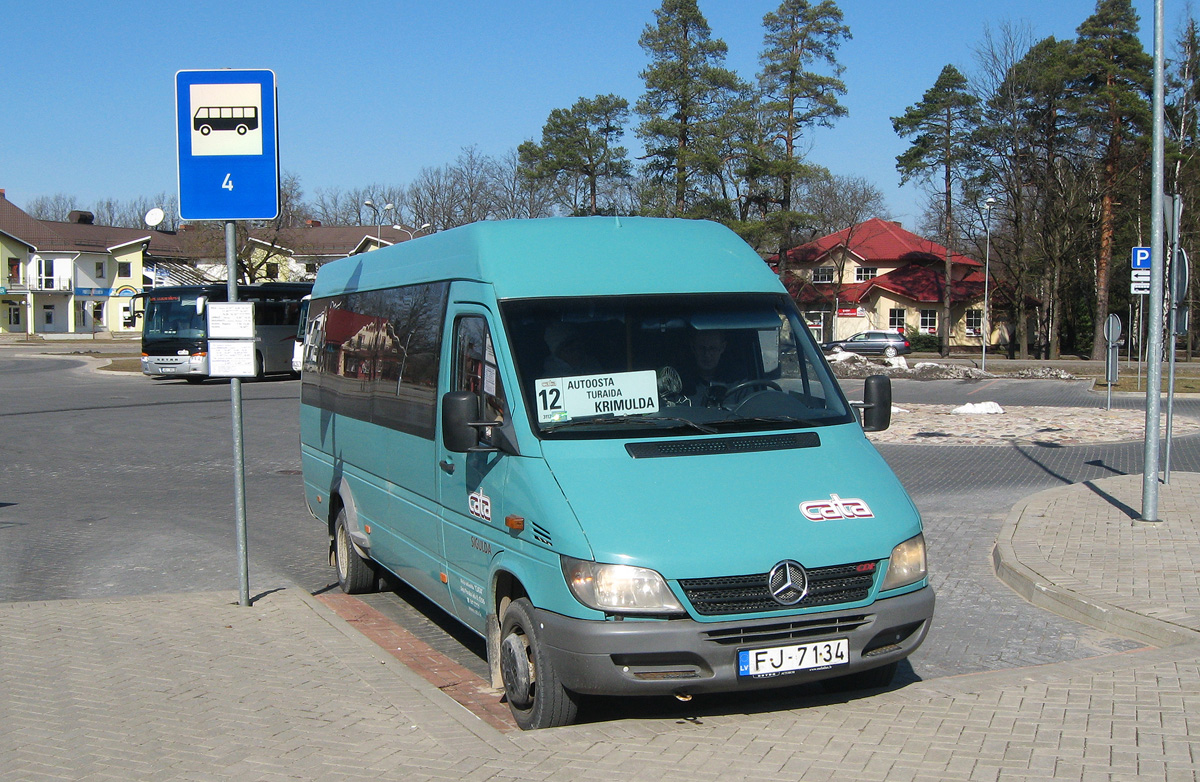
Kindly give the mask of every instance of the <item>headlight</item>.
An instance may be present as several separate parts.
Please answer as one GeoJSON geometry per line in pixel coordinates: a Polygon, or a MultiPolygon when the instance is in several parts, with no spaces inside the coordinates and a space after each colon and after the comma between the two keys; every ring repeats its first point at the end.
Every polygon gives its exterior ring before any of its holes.
{"type": "Polygon", "coordinates": [[[919,581],[927,576],[927,567],[924,536],[920,534],[894,547],[891,554],[886,576],[880,591],[885,591],[905,586],[919,581]]]}
{"type": "Polygon", "coordinates": [[[609,613],[632,614],[677,614],[685,611],[659,573],[650,569],[626,565],[603,564],[575,559],[561,556],[563,573],[574,596],[586,606],[609,613]]]}

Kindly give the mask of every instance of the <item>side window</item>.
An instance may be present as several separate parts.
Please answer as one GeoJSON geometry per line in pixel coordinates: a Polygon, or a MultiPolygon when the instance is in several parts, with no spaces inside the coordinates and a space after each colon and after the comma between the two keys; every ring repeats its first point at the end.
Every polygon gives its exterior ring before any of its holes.
{"type": "Polygon", "coordinates": [[[309,307],[310,328],[305,342],[303,402],[430,440],[435,435],[436,391],[448,283],[437,283],[350,294],[326,300],[313,300],[309,307]]]}
{"type": "MultiPolygon", "coordinates": [[[[507,407],[503,384],[499,374],[493,342],[485,319],[478,316],[469,316],[458,319],[455,330],[455,354],[451,391],[469,391],[478,395],[480,401],[479,420],[500,422],[504,419],[507,407]]],[[[485,429],[484,438],[488,435],[485,429]]]]}

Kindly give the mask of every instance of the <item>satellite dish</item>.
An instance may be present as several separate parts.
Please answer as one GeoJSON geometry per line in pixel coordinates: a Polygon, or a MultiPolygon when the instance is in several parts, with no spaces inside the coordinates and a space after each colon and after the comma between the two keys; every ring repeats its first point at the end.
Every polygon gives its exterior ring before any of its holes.
{"type": "Polygon", "coordinates": [[[144,219],[146,224],[151,227],[156,227],[162,223],[165,218],[165,213],[163,209],[156,207],[148,211],[144,219]]]}

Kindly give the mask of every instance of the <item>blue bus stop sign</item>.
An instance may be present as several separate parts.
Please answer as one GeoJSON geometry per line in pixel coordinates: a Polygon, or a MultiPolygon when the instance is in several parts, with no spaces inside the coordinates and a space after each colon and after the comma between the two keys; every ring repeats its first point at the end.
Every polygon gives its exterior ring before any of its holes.
{"type": "Polygon", "coordinates": [[[184,70],[176,73],[176,105],[180,218],[184,220],[237,220],[274,219],[279,211],[278,143],[275,74],[269,70],[184,70]]]}

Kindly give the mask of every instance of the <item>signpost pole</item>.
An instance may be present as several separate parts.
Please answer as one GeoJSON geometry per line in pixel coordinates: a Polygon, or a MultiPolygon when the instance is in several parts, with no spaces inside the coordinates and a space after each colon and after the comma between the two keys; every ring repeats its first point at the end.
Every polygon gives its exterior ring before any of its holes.
{"type": "MultiPolygon", "coordinates": [[[[234,486],[236,543],[239,572],[239,606],[246,607],[250,605],[249,594],[246,500],[245,495],[245,467],[241,378],[235,376],[230,379],[231,395],[235,482],[234,486]]],[[[225,245],[228,299],[231,304],[237,301],[237,276],[235,223],[231,220],[225,222],[225,245]]]]}
{"type": "Polygon", "coordinates": [[[1151,213],[1151,243],[1152,247],[1148,360],[1145,442],[1144,447],[1142,509],[1140,518],[1134,521],[1134,525],[1153,525],[1160,522],[1158,512],[1160,460],[1159,444],[1162,371],[1164,276],[1164,214],[1163,210],[1165,142],[1164,137],[1164,37],[1163,0],[1156,0],[1154,23],[1154,60],[1151,213]]]}
{"type": "MultiPolygon", "coordinates": [[[[228,301],[237,310],[236,220],[271,220],[279,215],[279,158],[275,76],[272,71],[222,69],[206,71],[183,70],[176,73],[176,111],[180,217],[184,220],[211,220],[224,222],[228,301]]],[[[253,358],[244,365],[236,359],[215,373],[216,364],[226,362],[228,344],[221,345],[221,362],[217,362],[213,347],[222,343],[210,339],[209,352],[210,375],[231,377],[231,391],[235,479],[235,520],[239,566],[239,605],[250,606],[249,592],[242,397],[240,376],[254,375],[253,358]]],[[[248,324],[249,337],[253,338],[253,316],[251,308],[248,324]]],[[[235,359],[246,354],[240,345],[233,349],[235,359]]]]}

